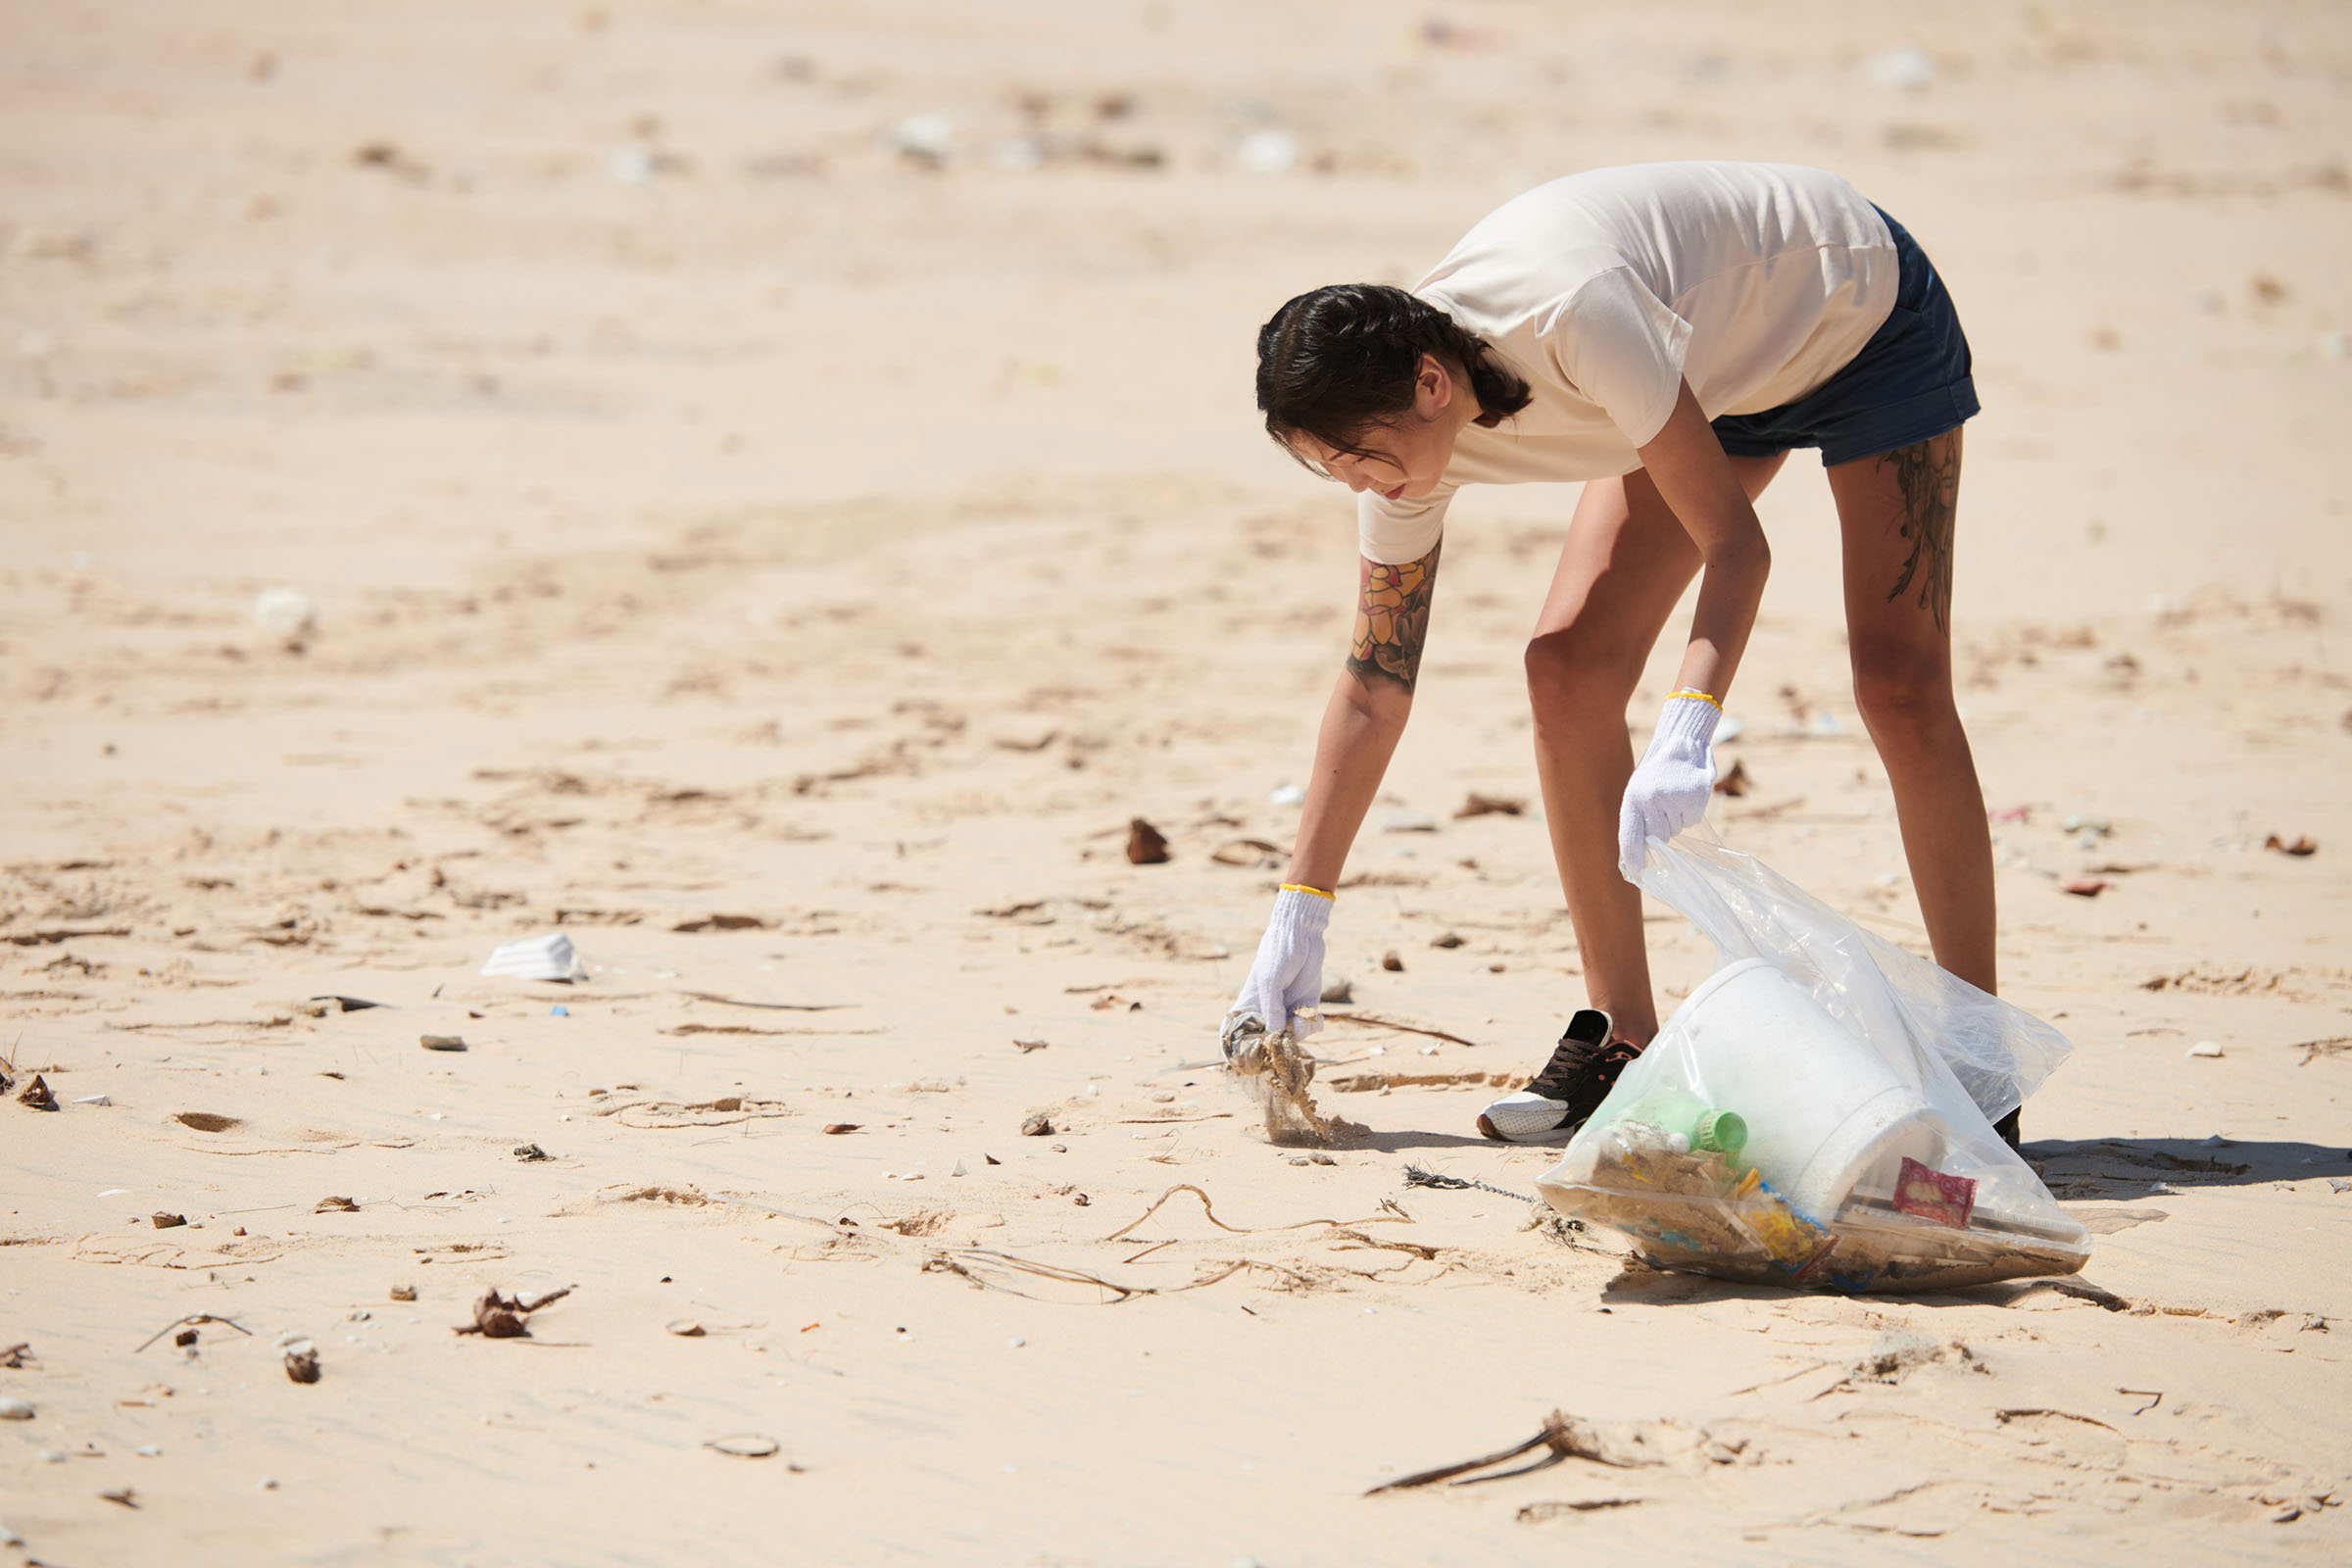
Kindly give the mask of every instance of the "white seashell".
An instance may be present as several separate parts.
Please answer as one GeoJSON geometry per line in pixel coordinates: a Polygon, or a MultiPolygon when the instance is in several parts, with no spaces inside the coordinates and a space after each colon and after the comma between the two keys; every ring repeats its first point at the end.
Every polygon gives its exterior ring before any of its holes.
{"type": "Polygon", "coordinates": [[[1263,175],[1279,175],[1289,172],[1297,164],[1299,149],[1297,140],[1290,132],[1274,128],[1260,128],[1243,137],[1235,151],[1236,162],[1247,172],[1263,175]]]}
{"type": "Polygon", "coordinates": [[[290,586],[279,586],[264,590],[255,601],[253,614],[256,626],[288,643],[299,643],[317,631],[318,612],[316,601],[306,592],[290,586]]]}

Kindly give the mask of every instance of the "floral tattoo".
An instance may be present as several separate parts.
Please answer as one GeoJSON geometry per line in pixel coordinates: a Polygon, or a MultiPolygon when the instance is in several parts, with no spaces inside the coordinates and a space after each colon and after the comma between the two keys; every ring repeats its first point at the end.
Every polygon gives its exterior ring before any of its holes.
{"type": "Polygon", "coordinates": [[[1389,680],[1408,694],[1413,690],[1428,629],[1429,609],[1441,545],[1416,562],[1394,565],[1363,561],[1359,588],[1359,605],[1346,669],[1369,692],[1375,679],[1389,680]]]}

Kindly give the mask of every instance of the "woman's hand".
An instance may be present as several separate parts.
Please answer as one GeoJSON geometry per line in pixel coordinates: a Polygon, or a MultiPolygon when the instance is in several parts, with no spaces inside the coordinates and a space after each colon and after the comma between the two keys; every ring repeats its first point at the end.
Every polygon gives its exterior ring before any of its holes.
{"type": "Polygon", "coordinates": [[[1269,1035],[1287,1029],[1300,1039],[1318,1029],[1324,955],[1324,932],[1334,901],[1327,893],[1287,885],[1278,896],[1249,975],[1229,1014],[1221,1038],[1228,1055],[1232,1054],[1238,1022],[1245,1017],[1256,1017],[1269,1035]]]}
{"type": "Polygon", "coordinates": [[[1664,843],[1702,820],[1716,776],[1710,742],[1721,712],[1712,700],[1699,694],[1678,693],[1668,699],[1650,744],[1629,781],[1621,807],[1619,831],[1620,870],[1628,881],[1637,881],[1646,858],[1646,843],[1653,838],[1664,843]]]}

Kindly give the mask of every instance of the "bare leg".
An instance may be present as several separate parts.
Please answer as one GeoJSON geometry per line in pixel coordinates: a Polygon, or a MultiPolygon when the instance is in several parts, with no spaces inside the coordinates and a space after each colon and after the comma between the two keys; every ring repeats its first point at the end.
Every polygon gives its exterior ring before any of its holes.
{"type": "MultiPolygon", "coordinates": [[[[1591,1004],[1612,1013],[1619,1037],[1645,1046],[1658,1027],[1642,926],[1641,894],[1618,872],[1616,832],[1619,807],[1635,762],[1625,713],[1646,659],[1673,607],[1701,565],[1698,551],[1643,471],[1590,483],[1581,500],[1526,658],[1541,787],[1553,850],[1580,950],[1591,1004]]],[[[1732,459],[1735,471],[1751,499],[1762,492],[1783,459],[1732,459]]]]}
{"type": "Polygon", "coordinates": [[[1997,988],[1994,876],[1984,799],[1953,693],[1949,630],[1955,508],[1963,450],[1958,429],[1909,448],[1827,469],[1841,521],[1845,604],[1857,705],[1888,773],[1911,875],[1937,964],[1988,993],[1997,988]]]}

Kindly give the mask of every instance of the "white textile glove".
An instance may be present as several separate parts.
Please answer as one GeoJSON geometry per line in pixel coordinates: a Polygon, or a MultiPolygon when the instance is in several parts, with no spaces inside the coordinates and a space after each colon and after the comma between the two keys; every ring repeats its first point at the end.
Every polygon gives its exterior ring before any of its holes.
{"type": "Polygon", "coordinates": [[[1636,881],[1645,862],[1648,840],[1671,841],[1677,834],[1702,820],[1717,773],[1709,745],[1722,711],[1708,697],[1679,692],[1668,698],[1650,744],[1629,781],[1620,811],[1620,871],[1630,881],[1636,881]]]}
{"type": "Polygon", "coordinates": [[[1231,1042],[1235,1024],[1243,1015],[1260,1019],[1269,1035],[1288,1028],[1301,1038],[1318,1030],[1325,930],[1334,902],[1320,894],[1286,885],[1277,897],[1253,963],[1228,1017],[1222,1037],[1231,1042]]]}

